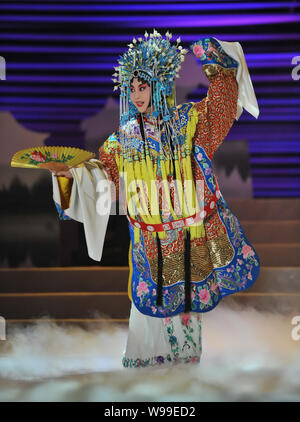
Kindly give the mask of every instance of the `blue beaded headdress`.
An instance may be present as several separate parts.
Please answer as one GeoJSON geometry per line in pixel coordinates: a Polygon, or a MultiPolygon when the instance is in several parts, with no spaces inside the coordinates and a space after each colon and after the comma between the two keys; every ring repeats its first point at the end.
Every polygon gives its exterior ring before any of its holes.
{"type": "MultiPolygon", "coordinates": [[[[119,66],[115,67],[114,79],[115,85],[114,90],[120,89],[120,128],[126,128],[130,121],[137,118],[139,111],[132,102],[130,98],[130,85],[132,78],[137,77],[141,78],[148,82],[152,92],[151,98],[152,118],[158,120],[161,118],[164,123],[169,125],[173,129],[169,132],[175,143],[177,138],[177,129],[173,111],[176,109],[175,78],[179,76],[178,72],[188,50],[182,48],[179,44],[181,40],[178,37],[176,45],[171,45],[170,40],[173,36],[167,31],[165,40],[155,29],[152,34],[144,33],[145,38],[133,39],[132,44],[130,42],[128,51],[118,60],[119,66]]],[[[173,141],[170,138],[168,142],[173,141]]]]}

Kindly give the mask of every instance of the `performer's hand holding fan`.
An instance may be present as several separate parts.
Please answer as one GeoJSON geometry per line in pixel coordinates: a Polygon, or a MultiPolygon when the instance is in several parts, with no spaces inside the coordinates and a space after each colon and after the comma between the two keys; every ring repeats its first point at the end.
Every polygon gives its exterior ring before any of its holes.
{"type": "Polygon", "coordinates": [[[91,152],[78,148],[73,147],[55,146],[39,146],[37,147],[21,150],[15,153],[11,161],[11,166],[14,167],[30,168],[47,169],[55,173],[64,172],[68,172],[70,168],[75,167],[95,156],[95,154],[91,152]]]}

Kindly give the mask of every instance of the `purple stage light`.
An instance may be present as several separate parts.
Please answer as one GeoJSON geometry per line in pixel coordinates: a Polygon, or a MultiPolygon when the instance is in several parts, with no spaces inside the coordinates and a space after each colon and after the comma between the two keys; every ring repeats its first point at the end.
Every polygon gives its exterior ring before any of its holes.
{"type": "Polygon", "coordinates": [[[36,12],[82,12],[98,13],[103,12],[112,12],[116,13],[121,12],[146,12],[146,11],[155,13],[162,12],[175,12],[186,11],[190,12],[215,11],[225,11],[240,10],[240,11],[277,9],[289,9],[290,5],[285,2],[246,2],[238,4],[234,2],[214,3],[216,2],[206,3],[199,2],[195,3],[189,2],[162,4],[150,4],[144,3],[136,5],[134,4],[114,4],[113,2],[110,4],[103,4],[93,5],[89,4],[83,5],[74,4],[70,5],[60,4],[53,5],[47,4],[37,4],[33,3],[24,5],[25,4],[8,4],[0,5],[0,11],[36,12]]]}
{"type": "Polygon", "coordinates": [[[91,22],[107,24],[111,27],[112,22],[118,27],[133,28],[168,28],[213,27],[232,26],[232,27],[244,25],[267,25],[289,23],[295,23],[300,22],[300,16],[292,14],[246,15],[239,15],[235,16],[229,15],[207,15],[199,14],[199,18],[194,15],[184,15],[184,19],[178,19],[178,16],[169,16],[168,18],[160,16],[126,16],[126,20],[123,16],[110,15],[112,16],[82,16],[78,15],[70,16],[33,15],[29,16],[23,15],[2,15],[2,21],[15,23],[20,22],[32,23],[36,22],[43,23],[93,23],[91,22]]]}
{"type": "MultiPolygon", "coordinates": [[[[102,42],[112,42],[116,41],[119,45],[122,42],[126,43],[132,41],[133,35],[127,34],[122,34],[118,35],[114,34],[109,34],[101,35],[95,34],[91,35],[87,34],[66,34],[62,33],[58,34],[39,34],[31,33],[18,32],[8,33],[2,33],[2,39],[11,40],[29,40],[33,41],[38,40],[56,41],[63,42],[70,41],[95,43],[102,42]]],[[[231,34],[221,33],[214,33],[214,36],[219,39],[227,41],[233,41],[237,40],[241,42],[244,41],[269,41],[296,40],[300,40],[300,33],[287,33],[249,34],[235,33],[231,34]]],[[[209,35],[208,33],[202,33],[198,32],[193,35],[191,34],[180,34],[182,42],[191,42],[209,35]]],[[[145,33],[135,33],[135,37],[143,37],[145,33]]]]}

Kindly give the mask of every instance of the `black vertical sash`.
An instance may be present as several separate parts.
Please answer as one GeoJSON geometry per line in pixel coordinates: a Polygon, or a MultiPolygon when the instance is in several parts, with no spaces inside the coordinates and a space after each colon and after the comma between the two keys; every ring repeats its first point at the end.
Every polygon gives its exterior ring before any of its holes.
{"type": "Polygon", "coordinates": [[[185,311],[183,312],[187,313],[190,312],[191,308],[191,276],[190,255],[190,231],[186,229],[185,246],[184,262],[185,266],[185,311]]]}

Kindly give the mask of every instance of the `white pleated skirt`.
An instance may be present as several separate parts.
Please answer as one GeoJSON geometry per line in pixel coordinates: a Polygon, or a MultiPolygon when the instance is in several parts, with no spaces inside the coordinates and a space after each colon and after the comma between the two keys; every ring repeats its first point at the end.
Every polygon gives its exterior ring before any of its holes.
{"type": "Polygon", "coordinates": [[[195,364],[200,363],[202,351],[202,328],[203,314],[192,312],[188,314],[182,313],[172,317],[162,318],[153,317],[142,314],[135,306],[132,301],[129,323],[129,328],[126,347],[123,354],[122,364],[126,368],[151,367],[161,367],[172,366],[180,363],[195,364]]]}

